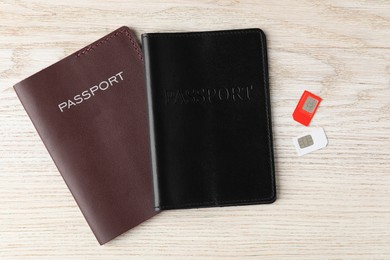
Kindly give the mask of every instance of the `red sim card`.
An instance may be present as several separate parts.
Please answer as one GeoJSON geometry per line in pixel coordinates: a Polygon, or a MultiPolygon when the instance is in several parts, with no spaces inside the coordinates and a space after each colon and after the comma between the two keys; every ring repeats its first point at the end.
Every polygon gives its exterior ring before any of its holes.
{"type": "Polygon", "coordinates": [[[308,126],[310,123],[322,99],[319,97],[307,91],[304,91],[297,105],[293,114],[293,116],[294,120],[306,126],[308,126]]]}

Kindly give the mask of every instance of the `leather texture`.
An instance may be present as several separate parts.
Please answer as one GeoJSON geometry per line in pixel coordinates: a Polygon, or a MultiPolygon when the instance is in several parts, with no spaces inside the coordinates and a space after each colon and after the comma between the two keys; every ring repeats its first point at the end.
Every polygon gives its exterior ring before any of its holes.
{"type": "Polygon", "coordinates": [[[157,214],[153,206],[153,191],[150,173],[151,167],[148,130],[146,96],[143,59],[142,52],[131,30],[125,26],[117,30],[77,52],[15,85],[15,89],[34,125],[97,239],[101,245],[157,214]],[[80,97],[74,97],[88,90],[91,96],[80,103],[80,97]],[[95,90],[92,95],[91,87],[95,90]]]}
{"type": "Polygon", "coordinates": [[[276,197],[271,118],[268,79],[266,38],[261,29],[244,29],[242,30],[178,33],[151,33],[142,35],[145,60],[153,170],[153,177],[155,196],[155,208],[160,209],[170,209],[266,203],[272,203],[276,197]]]}

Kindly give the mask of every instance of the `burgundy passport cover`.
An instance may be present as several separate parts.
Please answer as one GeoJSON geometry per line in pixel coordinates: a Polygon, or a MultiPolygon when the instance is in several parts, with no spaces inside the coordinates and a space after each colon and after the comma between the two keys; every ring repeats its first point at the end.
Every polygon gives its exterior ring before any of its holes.
{"type": "Polygon", "coordinates": [[[24,80],[14,86],[16,92],[35,127],[100,244],[103,244],[153,216],[158,212],[154,211],[147,115],[147,104],[142,51],[129,28],[122,27],[79,51],[24,80]]]}

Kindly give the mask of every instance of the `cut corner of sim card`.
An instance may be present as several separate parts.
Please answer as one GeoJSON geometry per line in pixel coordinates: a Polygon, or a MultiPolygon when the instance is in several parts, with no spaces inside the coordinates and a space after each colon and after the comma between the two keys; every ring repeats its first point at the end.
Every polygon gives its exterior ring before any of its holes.
{"type": "Polygon", "coordinates": [[[301,156],[318,150],[323,148],[327,146],[328,142],[325,132],[323,128],[314,128],[314,129],[307,133],[293,138],[293,142],[297,152],[298,156],[301,156]]]}

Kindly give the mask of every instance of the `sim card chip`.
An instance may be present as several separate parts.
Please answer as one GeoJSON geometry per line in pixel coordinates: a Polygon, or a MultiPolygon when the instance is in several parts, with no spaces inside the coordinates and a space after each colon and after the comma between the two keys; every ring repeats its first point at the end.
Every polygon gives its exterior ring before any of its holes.
{"type": "Polygon", "coordinates": [[[311,135],[307,135],[305,136],[304,136],[298,139],[298,141],[300,148],[305,148],[314,144],[313,139],[311,135]]]}
{"type": "Polygon", "coordinates": [[[317,100],[309,96],[306,100],[302,108],[309,113],[312,113],[314,110],[318,102],[317,100]]]}

